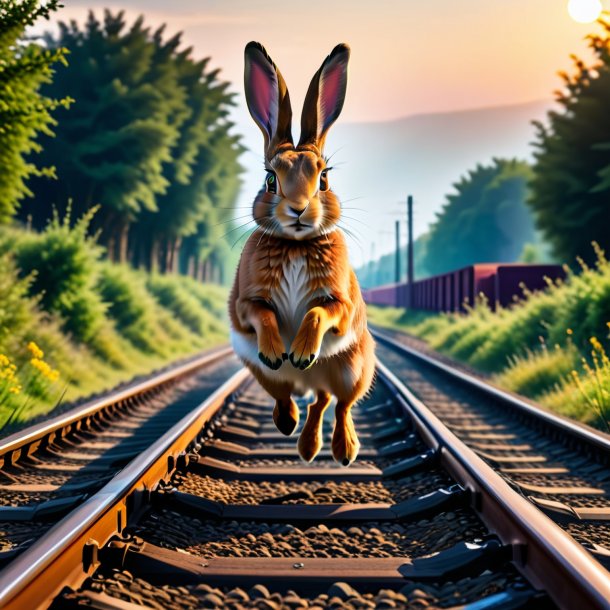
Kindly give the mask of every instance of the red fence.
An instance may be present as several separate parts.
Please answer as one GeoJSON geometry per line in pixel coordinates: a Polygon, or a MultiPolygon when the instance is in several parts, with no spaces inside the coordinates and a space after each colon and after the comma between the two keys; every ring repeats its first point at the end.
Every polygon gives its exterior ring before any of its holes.
{"type": "MultiPolygon", "coordinates": [[[[472,306],[477,296],[484,295],[492,308],[510,305],[515,299],[523,296],[522,284],[530,291],[545,289],[547,285],[547,278],[554,280],[566,277],[564,270],[560,265],[496,264],[478,264],[447,273],[414,282],[412,290],[412,309],[439,311],[463,311],[465,304],[472,306]]],[[[408,286],[404,283],[387,285],[363,291],[365,302],[372,304],[406,307],[408,302],[408,286]]]]}

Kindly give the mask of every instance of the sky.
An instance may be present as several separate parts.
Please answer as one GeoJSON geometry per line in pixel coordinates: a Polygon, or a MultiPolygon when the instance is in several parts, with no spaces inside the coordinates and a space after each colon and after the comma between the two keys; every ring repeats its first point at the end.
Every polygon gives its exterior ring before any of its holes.
{"type": "MultiPolygon", "coordinates": [[[[152,27],[166,22],[168,34],[183,31],[185,44],[193,47],[194,57],[212,57],[211,66],[222,68],[221,77],[233,83],[238,103],[233,113],[236,129],[244,135],[244,142],[251,150],[241,160],[248,170],[238,206],[247,206],[259,186],[262,154],[261,135],[248,114],[243,93],[243,49],[248,40],[262,41],[279,67],[289,87],[295,117],[297,121],[307,85],[324,58],[338,42],[347,42],[352,50],[347,98],[340,120],[343,124],[392,120],[412,115],[497,106],[553,98],[553,91],[562,84],[556,72],[571,69],[570,53],[589,58],[583,38],[596,27],[575,23],[567,13],[567,0],[377,0],[370,2],[358,0],[309,0],[305,3],[282,0],[168,0],[63,0],[64,8],[57,13],[58,19],[82,21],[89,10],[124,10],[128,18],[143,14],[152,27]]],[[[603,0],[605,10],[610,9],[610,0],[603,0]]],[[[421,225],[415,233],[421,233],[426,227],[421,225]]]]}

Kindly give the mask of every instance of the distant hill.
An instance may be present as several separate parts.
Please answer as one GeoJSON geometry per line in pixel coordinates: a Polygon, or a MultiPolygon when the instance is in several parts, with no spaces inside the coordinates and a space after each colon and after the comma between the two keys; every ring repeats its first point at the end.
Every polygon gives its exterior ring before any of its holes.
{"type": "Polygon", "coordinates": [[[331,131],[326,149],[327,155],[337,151],[330,164],[338,164],[336,172],[331,175],[333,188],[343,200],[362,197],[354,202],[347,202],[344,206],[362,208],[366,212],[346,211],[346,215],[353,216],[366,224],[351,221],[349,226],[359,231],[364,253],[354,252],[354,261],[361,255],[368,259],[370,255],[370,242],[376,242],[377,255],[387,252],[393,240],[392,234],[378,232],[393,230],[393,213],[403,211],[406,206],[398,204],[410,193],[415,197],[415,235],[423,233],[434,219],[453,183],[463,174],[478,163],[489,161],[493,157],[515,157],[531,160],[534,128],[530,121],[543,119],[552,102],[538,101],[532,103],[438,114],[416,115],[390,122],[342,124],[340,120],[331,131]]]}

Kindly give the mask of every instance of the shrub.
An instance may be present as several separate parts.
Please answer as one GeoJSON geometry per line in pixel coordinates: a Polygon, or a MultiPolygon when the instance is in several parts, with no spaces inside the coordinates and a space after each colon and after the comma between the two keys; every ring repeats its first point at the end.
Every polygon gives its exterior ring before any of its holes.
{"type": "Polygon", "coordinates": [[[554,348],[548,349],[544,347],[536,351],[527,350],[525,355],[518,355],[510,357],[508,366],[494,378],[497,384],[509,390],[534,398],[544,400],[545,395],[551,391],[560,391],[564,381],[578,363],[578,352],[572,344],[562,348],[557,344],[554,348]]]}
{"type": "Polygon", "coordinates": [[[95,338],[104,323],[105,307],[95,288],[98,263],[102,250],[87,234],[88,227],[94,211],[82,217],[71,229],[69,214],[61,221],[56,213],[43,233],[27,233],[15,244],[14,257],[22,277],[30,277],[29,293],[38,297],[41,308],[50,313],[55,313],[59,315],[66,331],[72,333],[77,339],[86,343],[95,343],[95,338]]]}
{"type": "Polygon", "coordinates": [[[207,334],[216,335],[225,333],[225,326],[221,321],[214,317],[212,313],[202,308],[200,300],[188,289],[184,279],[176,276],[162,276],[156,275],[150,277],[147,284],[148,288],[162,306],[172,311],[179,320],[193,332],[202,336],[207,334]]]}
{"type": "Polygon", "coordinates": [[[108,307],[107,314],[115,323],[117,329],[124,336],[137,348],[144,351],[150,351],[160,354],[166,353],[164,345],[165,336],[155,322],[155,313],[159,308],[156,302],[146,288],[145,280],[138,274],[124,267],[106,263],[101,266],[101,270],[98,280],[98,287],[101,297],[108,307]]]}

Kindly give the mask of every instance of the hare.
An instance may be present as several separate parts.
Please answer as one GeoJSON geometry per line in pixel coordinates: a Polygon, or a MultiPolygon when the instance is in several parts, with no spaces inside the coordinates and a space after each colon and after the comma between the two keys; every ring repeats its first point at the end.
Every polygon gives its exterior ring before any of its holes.
{"type": "Polygon", "coordinates": [[[299,455],[310,463],[322,448],[322,418],[334,395],[337,399],[332,444],[333,458],[345,467],[351,464],[358,454],[359,443],[350,412],[353,405],[368,392],[373,380],[375,367],[374,342],[367,328],[366,310],[355,274],[349,264],[345,238],[337,225],[341,212],[340,202],[329,186],[329,168],[322,153],[328,130],[338,117],[344,102],[350,49],[345,43],[336,46],[313,77],[304,102],[299,143],[295,146],[291,134],[292,111],[287,88],[283,77],[261,44],[252,41],[245,47],[245,89],[248,109],[263,134],[266,172],[265,184],[253,202],[253,216],[258,226],[244,246],[230,298],[231,339],[235,351],[263,387],[276,400],[272,417],[278,429],[287,436],[292,435],[299,424],[299,410],[291,395],[314,390],[317,399],[308,406],[307,418],[298,442],[299,455]]]}

